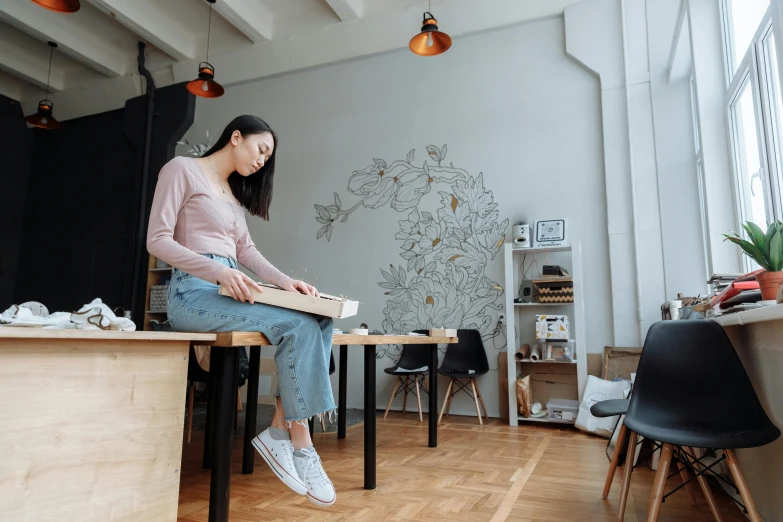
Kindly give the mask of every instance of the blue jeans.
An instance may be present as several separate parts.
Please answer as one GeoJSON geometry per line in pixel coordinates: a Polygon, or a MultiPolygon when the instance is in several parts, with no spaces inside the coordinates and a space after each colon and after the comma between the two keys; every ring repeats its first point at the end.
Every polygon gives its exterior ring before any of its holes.
{"type": "MultiPolygon", "coordinates": [[[[218,293],[218,286],[175,268],[173,272],[168,293],[168,308],[167,313],[170,325],[178,332],[192,332],[250,331],[263,333],[272,345],[277,346],[275,357],[279,384],[275,395],[280,397],[287,422],[306,420],[320,414],[334,412],[335,407],[329,374],[333,329],[333,319],[260,303],[243,303],[218,293]]],[[[235,260],[210,254],[204,255],[232,268],[238,268],[235,260]]]]}

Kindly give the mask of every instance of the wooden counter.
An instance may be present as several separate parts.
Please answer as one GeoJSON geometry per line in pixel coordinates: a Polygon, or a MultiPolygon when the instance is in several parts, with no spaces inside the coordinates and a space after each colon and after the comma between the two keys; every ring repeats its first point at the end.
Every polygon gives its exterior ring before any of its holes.
{"type": "Polygon", "coordinates": [[[176,521],[177,512],[189,345],[191,341],[214,342],[215,334],[188,334],[153,332],[124,332],[11,328],[1,327],[0,332],[0,520],[27,521],[176,521]]]}

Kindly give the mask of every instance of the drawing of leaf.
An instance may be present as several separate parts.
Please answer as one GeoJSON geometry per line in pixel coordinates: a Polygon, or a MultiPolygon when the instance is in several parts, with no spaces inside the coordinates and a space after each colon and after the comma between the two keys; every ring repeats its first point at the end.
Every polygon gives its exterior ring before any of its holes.
{"type": "Polygon", "coordinates": [[[425,268],[425,258],[420,256],[417,260],[416,266],[416,270],[420,272],[422,270],[425,268]]]}
{"type": "Polygon", "coordinates": [[[349,216],[349,214],[347,213],[345,214],[344,214],[342,219],[341,220],[342,222],[346,222],[349,216]]]}
{"type": "Polygon", "coordinates": [[[329,225],[325,225],[318,231],[317,235],[317,239],[321,239],[323,236],[327,231],[328,228],[329,230],[329,225]]]}
{"type": "Polygon", "coordinates": [[[403,259],[409,260],[417,256],[416,255],[414,252],[410,251],[405,251],[400,254],[403,259]]]}
{"type": "Polygon", "coordinates": [[[428,212],[422,212],[421,215],[421,222],[426,225],[427,224],[432,221],[434,221],[432,214],[428,212]]]}
{"type": "Polygon", "coordinates": [[[409,259],[408,258],[407,269],[409,271],[414,269],[416,262],[416,256],[414,255],[415,256],[409,259]]]}
{"type": "Polygon", "coordinates": [[[445,159],[445,158],[447,154],[447,146],[448,145],[444,144],[441,150],[441,160],[445,159]]]}
{"type": "Polygon", "coordinates": [[[326,233],[327,241],[330,241],[333,229],[332,224],[328,225],[328,228],[326,233]]]}
{"type": "Polygon", "coordinates": [[[341,208],[341,201],[337,192],[335,192],[334,195],[335,205],[339,208],[341,208]]]}
{"type": "Polygon", "coordinates": [[[339,213],[339,208],[335,205],[331,205],[324,208],[331,214],[336,214],[338,211],[339,213]]]}
{"type": "Polygon", "coordinates": [[[373,160],[378,168],[381,169],[386,169],[387,167],[387,165],[385,161],[381,159],[374,158],[374,160],[373,160]]]}
{"type": "Polygon", "coordinates": [[[426,272],[434,272],[436,269],[437,265],[435,261],[431,261],[426,267],[426,272]]]}
{"type": "Polygon", "coordinates": [[[437,147],[433,145],[428,145],[430,146],[425,147],[429,154],[434,160],[439,161],[442,159],[440,151],[437,147]]]}
{"type": "Polygon", "coordinates": [[[383,288],[390,289],[395,289],[398,287],[395,285],[390,283],[382,282],[377,284],[383,288]]]}
{"type": "Polygon", "coordinates": [[[387,272],[382,269],[380,270],[385,279],[391,283],[395,283],[396,282],[394,278],[387,272]]]}
{"type": "Polygon", "coordinates": [[[324,206],[320,205],[315,205],[315,208],[318,214],[321,218],[329,220],[330,219],[330,215],[329,213],[324,206]]]}
{"type": "Polygon", "coordinates": [[[317,221],[322,224],[326,224],[330,223],[330,220],[319,217],[317,217],[316,220],[317,221]]]}
{"type": "Polygon", "coordinates": [[[418,223],[420,219],[419,216],[418,210],[414,207],[412,211],[409,213],[408,217],[408,221],[410,221],[412,225],[418,223]]]}
{"type": "Polygon", "coordinates": [[[458,202],[457,198],[453,195],[451,195],[451,205],[452,211],[456,213],[457,205],[458,207],[458,202]]]}
{"type": "Polygon", "coordinates": [[[412,149],[408,154],[406,159],[408,163],[412,163],[414,161],[415,153],[415,149],[412,149]]]}

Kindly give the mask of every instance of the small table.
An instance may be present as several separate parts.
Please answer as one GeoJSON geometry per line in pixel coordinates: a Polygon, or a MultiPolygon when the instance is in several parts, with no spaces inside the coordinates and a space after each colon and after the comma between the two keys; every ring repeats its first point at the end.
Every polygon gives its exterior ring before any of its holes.
{"type": "MultiPolygon", "coordinates": [[[[250,346],[248,392],[243,453],[243,473],[253,473],[255,451],[250,441],[255,437],[260,353],[260,346],[271,344],[264,335],[256,332],[216,332],[216,341],[203,344],[213,345],[210,357],[210,393],[208,404],[203,463],[205,468],[211,468],[209,522],[228,521],[230,493],[230,463],[233,440],[233,426],[237,383],[238,347],[250,346]]],[[[409,345],[413,344],[426,345],[430,352],[429,372],[430,376],[428,446],[437,448],[437,345],[456,343],[457,337],[437,337],[398,335],[360,335],[338,334],[333,336],[333,345],[340,345],[338,401],[338,438],[346,438],[347,350],[349,345],[364,345],[364,489],[376,489],[376,346],[391,344],[409,345]]]]}

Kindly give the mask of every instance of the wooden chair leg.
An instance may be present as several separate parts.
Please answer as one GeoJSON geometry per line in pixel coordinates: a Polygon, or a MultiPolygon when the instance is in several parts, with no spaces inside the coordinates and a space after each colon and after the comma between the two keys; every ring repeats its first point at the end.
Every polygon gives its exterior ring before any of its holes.
{"type": "Polygon", "coordinates": [[[438,424],[440,424],[447,404],[450,402],[450,396],[453,385],[454,379],[452,378],[446,390],[446,395],[445,393],[443,405],[438,419],[438,424]]]}
{"type": "Polygon", "coordinates": [[[648,511],[647,522],[657,522],[665,492],[666,481],[669,474],[670,465],[672,458],[673,448],[671,444],[664,444],[662,449],[655,480],[652,491],[648,511]]]}
{"type": "Polygon", "coordinates": [[[479,386],[475,378],[471,379],[473,380],[475,387],[482,409],[483,409],[485,418],[488,420],[488,412],[485,405],[480,391],[479,386]]]}
{"type": "Polygon", "coordinates": [[[723,449],[730,470],[741,496],[751,522],[762,522],[761,515],[757,510],[749,489],[742,473],[740,469],[733,449],[723,449]]]}
{"type": "MultiPolygon", "coordinates": [[[[699,475],[697,479],[710,509],[716,522],[722,522],[722,518],[720,514],[715,500],[711,492],[711,489],[709,483],[703,475],[699,475]]],[[[694,449],[691,447],[684,447],[683,449],[685,453],[691,456],[694,460],[697,458],[694,449]]],[[[700,472],[704,468],[698,462],[694,462],[693,464],[695,471],[700,472]]]]}
{"type": "Polygon", "coordinates": [[[683,450],[679,446],[677,452],[679,463],[677,464],[680,469],[679,473],[682,481],[685,485],[685,489],[690,501],[693,506],[697,506],[697,500],[695,495],[695,491],[692,483],[688,482],[690,478],[689,474],[685,465],[686,459],[682,456],[683,450]]]}
{"type": "Polygon", "coordinates": [[[415,387],[418,406],[418,411],[420,422],[423,422],[422,408],[420,395],[419,380],[418,376],[415,376],[415,387]]]}
{"type": "MultiPolygon", "coordinates": [[[[450,415],[450,410],[452,402],[453,396],[454,395],[450,395],[448,398],[448,403],[446,411],[446,416],[449,417],[450,415]]],[[[457,379],[452,379],[452,383],[453,382],[457,379]]]]}
{"type": "Polygon", "coordinates": [[[393,390],[383,418],[386,419],[393,401],[396,395],[396,393],[401,381],[401,377],[399,375],[398,378],[396,382],[393,390]]]}
{"type": "Polygon", "coordinates": [[[426,375],[422,375],[422,381],[421,381],[423,385],[425,390],[429,393],[429,386],[427,380],[426,375]]]}
{"type": "Polygon", "coordinates": [[[608,498],[610,490],[619,460],[621,454],[624,447],[625,441],[627,434],[627,429],[624,423],[620,426],[620,429],[612,458],[606,479],[602,497],[604,499],[608,498]]]}
{"type": "Polygon", "coordinates": [[[403,417],[407,411],[407,402],[408,390],[409,380],[408,376],[406,376],[403,382],[403,392],[404,394],[402,411],[403,417]]]}
{"type": "Polygon", "coordinates": [[[187,441],[188,445],[191,441],[191,439],[193,420],[194,395],[195,393],[195,384],[191,383],[188,390],[188,414],[187,441]]]}
{"type": "Polygon", "coordinates": [[[631,430],[626,452],[625,467],[618,511],[618,522],[623,522],[624,516],[631,479],[631,475],[633,471],[638,435],[631,430]]]}
{"type": "Polygon", "coordinates": [[[242,411],[241,393],[239,387],[237,390],[237,411],[242,411]]]}
{"type": "Polygon", "coordinates": [[[479,404],[475,383],[473,377],[470,380],[471,388],[472,386],[473,397],[480,425],[483,425],[482,415],[479,404]]]}
{"type": "Polygon", "coordinates": [[[322,430],[322,433],[326,433],[324,417],[324,414],[321,414],[320,417],[320,422],[322,430]]]}

